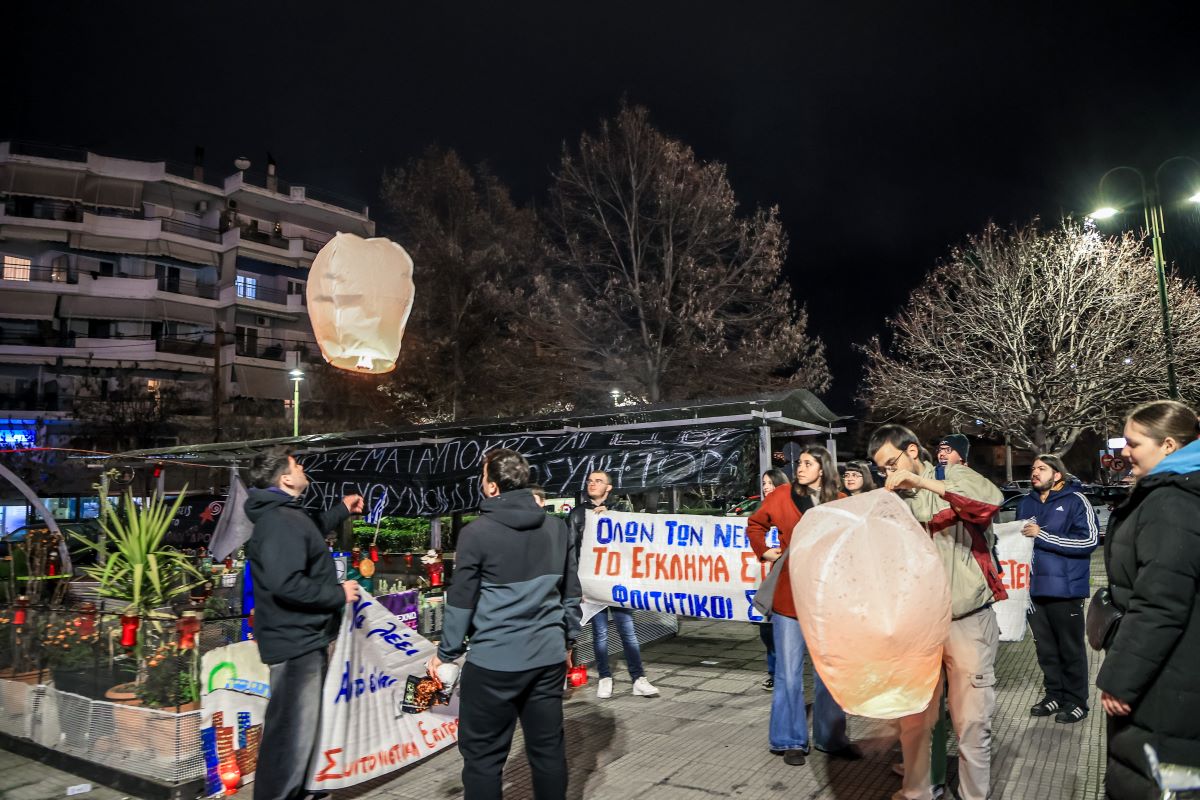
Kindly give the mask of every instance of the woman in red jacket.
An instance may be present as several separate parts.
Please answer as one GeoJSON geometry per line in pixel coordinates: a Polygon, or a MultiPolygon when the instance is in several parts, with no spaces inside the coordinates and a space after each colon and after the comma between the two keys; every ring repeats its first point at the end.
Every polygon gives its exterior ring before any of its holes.
{"type": "MultiPolygon", "coordinates": [[[[804,639],[796,615],[786,561],[777,582],[773,600],[772,617],[776,657],[775,682],[769,728],[769,745],[772,753],[783,755],[786,763],[793,766],[804,765],[809,747],[805,697],[803,683],[804,639]]],[[[789,491],[774,490],[748,521],[747,534],[755,553],[764,561],[777,561],[788,546],[793,530],[804,512],[815,505],[838,499],[838,473],[830,453],[822,446],[808,446],[802,452],[796,466],[796,479],[789,491]],[[767,547],[766,536],[772,525],[779,530],[780,547],[767,547]]],[[[857,759],[862,757],[862,751],[847,738],[845,714],[826,689],[819,675],[815,674],[814,741],[817,749],[839,758],[857,759]]]]}

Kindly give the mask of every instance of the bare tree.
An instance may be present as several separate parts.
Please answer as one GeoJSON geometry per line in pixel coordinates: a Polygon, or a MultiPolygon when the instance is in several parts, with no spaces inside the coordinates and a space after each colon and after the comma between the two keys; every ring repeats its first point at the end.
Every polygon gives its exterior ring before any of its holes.
{"type": "MultiPolygon", "coordinates": [[[[1065,453],[1084,430],[1096,430],[1137,402],[1167,396],[1165,351],[1153,256],[1132,234],[1106,239],[1090,225],[1067,220],[1054,229],[1040,230],[1038,223],[1006,232],[992,225],[952,253],[911,296],[905,309],[889,322],[893,342],[886,350],[877,337],[864,348],[868,359],[864,398],[879,417],[939,422],[949,428],[981,421],[982,427],[1034,452],[1065,453]]],[[[1192,284],[1171,276],[1168,286],[1177,368],[1188,399],[1195,400],[1200,361],[1200,299],[1192,284]]]]}
{"type": "Polygon", "coordinates": [[[551,191],[557,250],[554,269],[538,277],[534,301],[537,312],[522,329],[551,365],[569,365],[565,385],[583,405],[607,397],[614,386],[630,398],[651,401],[685,399],[712,393],[718,380],[745,390],[796,385],[820,392],[831,382],[821,342],[807,334],[807,319],[780,273],[787,241],[775,208],[741,216],[723,164],[700,162],[689,147],[653,128],[643,107],[625,107],[595,135],[583,134],[576,152],[565,150],[551,191]]]}
{"type": "Polygon", "coordinates": [[[384,176],[383,198],[394,219],[399,240],[413,256],[417,294],[394,379],[380,386],[401,417],[414,421],[447,420],[526,411],[537,391],[518,366],[533,359],[532,344],[509,336],[514,315],[527,312],[519,306],[521,291],[544,258],[535,214],[513,203],[506,187],[484,167],[469,169],[454,151],[430,148],[422,157],[384,176]]]}

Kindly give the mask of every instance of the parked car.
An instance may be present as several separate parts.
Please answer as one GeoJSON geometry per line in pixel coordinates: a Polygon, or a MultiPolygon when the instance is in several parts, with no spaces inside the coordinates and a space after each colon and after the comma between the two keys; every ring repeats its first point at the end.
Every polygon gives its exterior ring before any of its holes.
{"type": "Polygon", "coordinates": [[[755,512],[761,506],[762,498],[757,494],[730,501],[724,510],[724,516],[749,516],[755,512]]]}

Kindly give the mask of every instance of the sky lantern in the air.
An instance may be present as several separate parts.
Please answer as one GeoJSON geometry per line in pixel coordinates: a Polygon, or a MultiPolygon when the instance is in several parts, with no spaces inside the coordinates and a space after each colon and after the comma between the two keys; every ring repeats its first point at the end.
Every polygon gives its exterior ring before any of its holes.
{"type": "Polygon", "coordinates": [[[401,246],[385,238],[364,239],[350,233],[339,233],[324,246],[314,260],[307,283],[307,305],[315,336],[324,357],[333,366],[353,372],[372,374],[388,373],[395,368],[405,328],[414,301],[413,260],[401,246]]]}

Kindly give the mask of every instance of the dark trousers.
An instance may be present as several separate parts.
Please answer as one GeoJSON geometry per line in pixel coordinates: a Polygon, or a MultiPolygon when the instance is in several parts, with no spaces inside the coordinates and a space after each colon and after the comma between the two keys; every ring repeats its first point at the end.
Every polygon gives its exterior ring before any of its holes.
{"type": "Polygon", "coordinates": [[[502,796],[502,775],[517,720],[521,723],[531,773],[535,800],[563,800],[568,780],[562,707],[565,666],[565,661],[551,666],[516,672],[504,672],[485,669],[468,661],[462,670],[458,742],[463,761],[464,800],[499,800],[502,796]]]}
{"type": "Polygon", "coordinates": [[[259,760],[253,784],[253,800],[294,800],[307,796],[305,786],[310,760],[318,741],[322,688],[327,666],[327,650],[322,648],[278,664],[270,665],[270,696],[264,718],[264,728],[260,748],[262,756],[259,760]]]}
{"type": "Polygon", "coordinates": [[[1073,704],[1086,709],[1088,705],[1088,662],[1085,648],[1083,600],[1079,598],[1034,598],[1027,617],[1035,639],[1037,658],[1043,674],[1046,696],[1059,701],[1062,705],[1073,704]]]}

